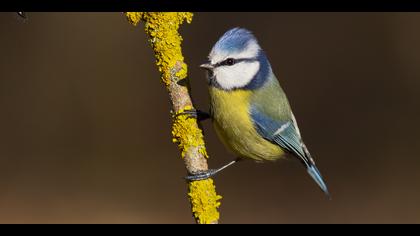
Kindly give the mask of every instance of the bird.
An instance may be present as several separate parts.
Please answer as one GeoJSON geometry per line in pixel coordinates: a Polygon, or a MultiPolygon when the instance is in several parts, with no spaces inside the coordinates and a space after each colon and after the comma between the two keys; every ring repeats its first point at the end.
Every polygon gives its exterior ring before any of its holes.
{"type": "Polygon", "coordinates": [[[27,17],[25,12],[17,12],[18,15],[22,18],[26,19],[27,17]]]}
{"type": "Polygon", "coordinates": [[[252,32],[244,28],[236,27],[225,32],[214,45],[208,56],[208,61],[199,67],[205,69],[210,98],[210,113],[193,109],[185,113],[194,116],[200,120],[211,118],[216,133],[222,142],[237,158],[221,168],[191,174],[185,178],[192,181],[209,178],[229,166],[241,160],[250,159],[260,162],[274,161],[283,158],[288,155],[295,157],[303,164],[309,174],[325,194],[330,197],[327,186],[308,149],[304,143],[296,120],[287,97],[273,71],[267,56],[260,46],[252,32]]]}

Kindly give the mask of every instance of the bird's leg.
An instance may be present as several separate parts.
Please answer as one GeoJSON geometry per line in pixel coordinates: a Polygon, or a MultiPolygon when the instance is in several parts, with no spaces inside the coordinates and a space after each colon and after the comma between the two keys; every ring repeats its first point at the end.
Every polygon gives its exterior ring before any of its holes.
{"type": "Polygon", "coordinates": [[[191,175],[186,176],[185,178],[190,181],[194,181],[207,179],[213,176],[222,170],[232,165],[240,160],[239,158],[235,160],[230,162],[227,164],[217,169],[208,169],[210,170],[194,173],[191,175]]]}
{"type": "Polygon", "coordinates": [[[175,115],[175,117],[182,115],[189,115],[187,116],[195,118],[199,121],[202,121],[207,119],[210,118],[210,114],[206,112],[200,110],[194,109],[189,109],[175,115]]]}

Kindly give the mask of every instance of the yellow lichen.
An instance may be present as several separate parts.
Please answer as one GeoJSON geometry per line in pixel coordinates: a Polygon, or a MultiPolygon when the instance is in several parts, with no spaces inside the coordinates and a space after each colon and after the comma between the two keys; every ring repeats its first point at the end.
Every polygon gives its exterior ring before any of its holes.
{"type": "Polygon", "coordinates": [[[204,157],[208,157],[205,147],[203,135],[201,130],[195,124],[196,120],[189,117],[189,115],[184,114],[178,115],[184,111],[192,109],[192,106],[187,106],[182,109],[176,113],[174,117],[176,117],[173,124],[172,129],[173,142],[178,143],[178,146],[182,153],[181,154],[182,157],[185,157],[185,155],[189,150],[191,148],[198,148],[199,153],[203,154],[204,157]]]}
{"type": "Polygon", "coordinates": [[[216,223],[219,218],[219,213],[217,209],[221,204],[219,200],[222,198],[221,196],[216,194],[215,187],[212,179],[205,179],[207,180],[195,181],[189,183],[189,191],[188,195],[190,199],[192,206],[192,211],[199,224],[207,224],[216,223]]]}
{"type": "Polygon", "coordinates": [[[135,26],[140,22],[142,13],[138,12],[126,12],[126,16],[129,22],[135,26]]]}
{"type": "MultiPolygon", "coordinates": [[[[182,38],[178,32],[179,26],[185,21],[191,23],[193,14],[186,12],[155,12],[151,13],[135,12],[126,12],[127,20],[134,25],[137,25],[139,21],[145,21],[145,30],[147,34],[154,51],[158,68],[162,75],[161,79],[168,88],[171,81],[171,77],[176,76],[178,81],[187,78],[187,66],[184,62],[184,57],[182,56],[181,45],[182,38]],[[181,66],[177,68],[177,63],[180,63],[181,66]],[[175,74],[172,73],[176,67],[175,74]]],[[[204,147],[203,135],[201,131],[195,124],[195,119],[190,119],[184,115],[179,115],[175,121],[172,129],[173,141],[177,143],[182,151],[183,158],[190,147],[199,147],[198,151],[206,157],[208,156],[204,147]]],[[[192,107],[184,107],[185,108],[176,113],[180,113],[192,107]]]]}
{"type": "Polygon", "coordinates": [[[136,25],[141,20],[145,22],[145,32],[150,36],[149,40],[155,53],[157,66],[162,75],[161,79],[166,85],[170,85],[171,71],[175,66],[177,62],[181,62],[182,64],[176,74],[179,80],[186,78],[187,74],[187,66],[183,61],[184,59],[181,50],[181,44],[182,38],[178,32],[179,27],[184,21],[191,22],[193,14],[188,12],[154,12],[150,13],[128,12],[125,14],[130,23],[136,25]]]}
{"type": "MultiPolygon", "coordinates": [[[[172,80],[178,81],[187,78],[187,66],[182,55],[181,46],[182,37],[178,33],[179,26],[186,20],[189,24],[192,19],[192,13],[184,13],[158,12],[154,13],[134,12],[126,12],[126,16],[129,22],[136,26],[141,21],[145,21],[145,30],[148,36],[156,57],[156,64],[162,75],[161,79],[170,91],[172,80]]],[[[205,180],[189,182],[189,191],[188,196],[192,206],[192,212],[198,223],[216,223],[219,218],[219,213],[217,209],[220,205],[221,196],[216,195],[215,186],[210,178],[205,180]]],[[[175,112],[172,129],[173,141],[177,143],[183,157],[192,151],[196,151],[204,157],[208,158],[201,129],[197,126],[196,121],[185,114],[180,114],[187,110],[193,109],[193,106],[187,106],[175,112]]]]}

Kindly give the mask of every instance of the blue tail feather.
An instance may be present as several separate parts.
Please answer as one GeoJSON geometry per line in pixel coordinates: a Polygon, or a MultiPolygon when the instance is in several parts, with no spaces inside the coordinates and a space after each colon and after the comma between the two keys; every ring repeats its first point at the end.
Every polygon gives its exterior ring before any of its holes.
{"type": "Polygon", "coordinates": [[[315,165],[311,165],[307,167],[307,171],[308,173],[315,181],[321,189],[327,196],[330,200],[331,198],[328,189],[320,173],[320,172],[315,165]]]}

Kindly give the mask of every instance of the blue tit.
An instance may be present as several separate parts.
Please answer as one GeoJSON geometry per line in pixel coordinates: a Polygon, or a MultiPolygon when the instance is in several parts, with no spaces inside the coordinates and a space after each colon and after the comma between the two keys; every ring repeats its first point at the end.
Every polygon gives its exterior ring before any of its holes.
{"type": "Polygon", "coordinates": [[[200,66],[206,70],[211,103],[210,108],[210,116],[217,134],[225,146],[236,155],[238,159],[219,169],[193,175],[188,178],[195,180],[209,177],[221,170],[241,159],[252,159],[259,162],[264,161],[273,161],[284,157],[286,153],[291,154],[303,163],[309,174],[324,192],[329,196],[327,187],[309,152],[302,139],[295,117],[285,94],[272,70],[271,66],[266,55],[251,32],[242,28],[233,28],[225,33],[217,42],[212,49],[208,57],[209,62],[200,66]]]}

